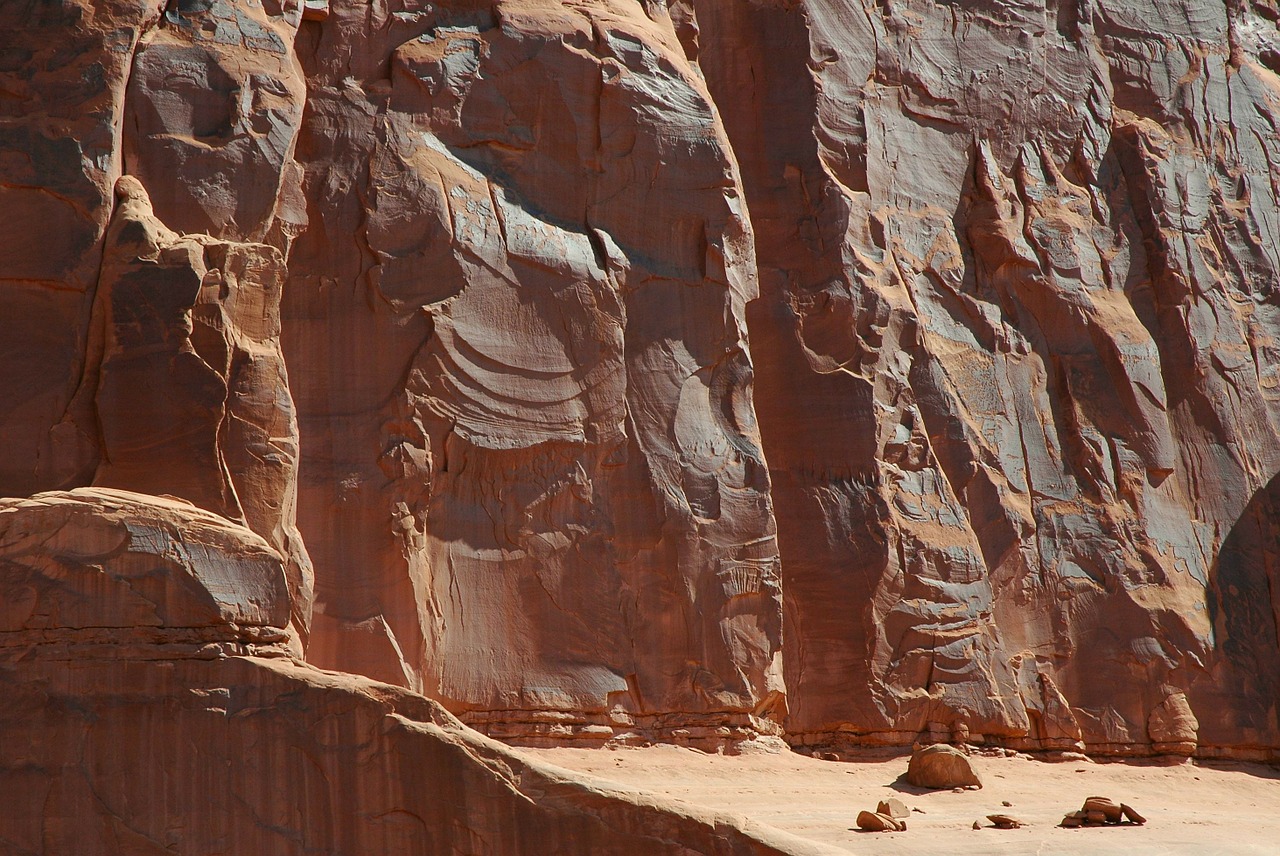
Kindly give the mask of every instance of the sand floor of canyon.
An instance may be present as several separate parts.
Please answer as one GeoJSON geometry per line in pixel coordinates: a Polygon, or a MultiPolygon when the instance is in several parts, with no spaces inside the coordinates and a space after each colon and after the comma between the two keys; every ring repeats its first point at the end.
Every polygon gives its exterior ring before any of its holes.
{"type": "Polygon", "coordinates": [[[711,809],[734,812],[807,839],[862,854],[1123,854],[1280,854],[1280,770],[1256,764],[1195,762],[1171,766],[1130,762],[1048,762],[1018,758],[974,757],[985,787],[977,792],[921,791],[902,780],[908,756],[881,756],[842,762],[823,761],[792,753],[720,756],[669,745],[645,748],[520,750],[557,765],[711,809]],[[1096,794],[1131,804],[1149,821],[1143,826],[1066,829],[1057,826],[1065,812],[1078,809],[1085,798],[1096,794]],[[853,822],[860,809],[875,809],[878,800],[896,796],[924,813],[913,812],[904,833],[864,833],[853,822]],[[1018,830],[991,829],[986,814],[1009,813],[1027,824],[1018,830]],[[974,831],[972,822],[981,819],[985,828],[974,831]]]}

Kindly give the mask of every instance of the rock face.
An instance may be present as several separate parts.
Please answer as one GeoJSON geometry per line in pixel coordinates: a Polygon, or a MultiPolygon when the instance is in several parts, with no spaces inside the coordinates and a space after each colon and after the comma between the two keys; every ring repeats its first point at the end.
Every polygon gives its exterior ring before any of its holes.
{"type": "MultiPolygon", "coordinates": [[[[363,3],[355,0],[65,0],[0,8],[0,496],[97,486],[174,497],[255,532],[281,559],[292,653],[426,695],[490,735],[532,742],[652,737],[720,748],[763,731],[813,751],[953,738],[1025,749],[1275,758],[1280,750],[1280,306],[1280,131],[1280,12],[1271,0],[769,2],[758,0],[527,0],[363,3]]],[[[104,577],[103,609],[138,612],[104,577]]],[[[15,571],[15,593],[45,571],[15,571]]]]}
{"type": "Polygon", "coordinates": [[[682,39],[704,73],[738,159],[755,234],[761,297],[747,309],[758,409],[779,529],[788,644],[784,645],[792,738],[799,743],[898,742],[923,729],[940,738],[963,722],[975,737],[1019,746],[1133,752],[1188,736],[1160,734],[1169,697],[1186,700],[1200,753],[1276,745],[1276,668],[1275,532],[1255,511],[1277,470],[1277,191],[1277,13],[1271,3],[1128,2],[942,4],[924,0],[862,6],[819,0],[799,4],[679,3],[682,39]]]}
{"type": "Polygon", "coordinates": [[[289,594],[283,558],[252,531],[188,504],[120,491],[82,489],[0,502],[0,734],[1,839],[11,852],[99,854],[180,852],[189,854],[402,852],[524,854],[556,852],[623,854],[814,854],[826,851],[733,816],[703,814],[537,764],[463,726],[437,704],[404,690],[362,678],[324,673],[288,659],[289,594]]]}
{"type": "Polygon", "coordinates": [[[93,413],[74,426],[83,440],[85,423],[98,427],[101,446],[93,484],[158,494],[173,494],[252,528],[287,558],[286,570],[294,611],[293,628],[305,636],[309,626],[313,584],[311,563],[294,522],[298,454],[297,429],[279,339],[279,298],[285,270],[279,251],[268,245],[226,242],[199,235],[179,238],[155,218],[146,192],[133,176],[122,177],[117,185],[118,206],[108,231],[91,340],[91,356],[97,359],[97,377],[89,372],[83,390],[95,389],[93,413]]]}
{"type": "Polygon", "coordinates": [[[305,27],[297,46],[308,80],[308,115],[300,142],[311,223],[293,249],[285,301],[286,344],[302,420],[301,526],[330,534],[309,542],[319,566],[345,569],[319,578],[314,662],[419,688],[496,735],[532,738],[553,733],[595,739],[635,728],[663,737],[680,730],[708,740],[777,728],[782,710],[780,580],[767,474],[752,406],[744,304],[756,296],[752,243],[735,162],[701,77],[685,57],[668,24],[645,17],[634,3],[427,5],[394,11],[336,2],[323,26],[305,27]]]}
{"type": "Polygon", "coordinates": [[[282,652],[290,617],[290,598],[281,557],[263,539],[219,516],[173,500],[108,489],[79,489],[65,493],[41,493],[29,499],[0,499],[0,631],[6,663],[21,662],[28,656],[74,662],[82,651],[85,658],[112,657],[114,644],[120,657],[143,656],[137,651],[164,650],[167,658],[208,655],[227,646],[238,652],[282,652]]]}

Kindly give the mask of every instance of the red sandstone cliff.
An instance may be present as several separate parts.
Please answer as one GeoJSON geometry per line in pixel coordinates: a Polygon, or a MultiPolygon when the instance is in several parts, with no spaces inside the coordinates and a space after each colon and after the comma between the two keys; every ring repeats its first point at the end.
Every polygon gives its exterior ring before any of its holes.
{"type": "Polygon", "coordinates": [[[253,531],[280,558],[290,605],[280,644],[314,664],[408,687],[496,737],[592,742],[629,734],[721,746],[763,732],[805,747],[910,741],[963,726],[980,738],[1022,748],[1274,757],[1279,747],[1280,297],[1280,12],[1271,0],[881,1],[708,0],[456,2],[62,0],[3,5],[0,19],[0,497],[92,486],[177,497],[253,531]]]}

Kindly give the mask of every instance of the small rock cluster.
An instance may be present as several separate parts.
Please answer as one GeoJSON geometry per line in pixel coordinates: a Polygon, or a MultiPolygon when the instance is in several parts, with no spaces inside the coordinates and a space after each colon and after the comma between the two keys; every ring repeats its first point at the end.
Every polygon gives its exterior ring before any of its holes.
{"type": "MultiPolygon", "coordinates": [[[[961,749],[943,744],[924,746],[917,744],[913,750],[906,777],[908,782],[919,787],[942,789],[950,787],[956,791],[981,788],[981,781],[969,761],[968,753],[961,749]]],[[[1060,826],[1068,828],[1125,824],[1142,826],[1147,820],[1129,805],[1117,803],[1108,797],[1090,796],[1083,802],[1082,810],[1066,814],[1060,826]]],[[[875,811],[860,811],[855,822],[860,830],[872,832],[894,832],[907,830],[906,821],[912,811],[900,800],[893,798],[880,801],[875,811]]],[[[985,816],[993,828],[1006,830],[1019,829],[1025,825],[1022,820],[1010,814],[996,813],[985,816]]],[[[978,830],[984,828],[982,820],[975,820],[971,828],[978,830]]],[[[1013,804],[1005,799],[1001,805],[1010,809],[1013,804]]]]}
{"type": "Polygon", "coordinates": [[[1064,816],[1061,826],[1071,828],[1090,826],[1117,825],[1123,823],[1142,825],[1147,820],[1131,807],[1125,804],[1118,804],[1107,797],[1095,797],[1086,798],[1081,810],[1069,813],[1064,816]]]}
{"type": "Polygon", "coordinates": [[[857,817],[856,824],[861,830],[874,832],[905,831],[907,827],[905,819],[910,816],[910,811],[903,802],[895,798],[879,801],[875,812],[862,810],[857,817]]]}

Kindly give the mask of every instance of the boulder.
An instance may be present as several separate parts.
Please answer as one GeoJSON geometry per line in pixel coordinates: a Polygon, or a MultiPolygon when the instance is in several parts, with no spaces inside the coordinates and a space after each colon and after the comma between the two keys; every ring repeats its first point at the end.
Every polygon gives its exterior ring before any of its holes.
{"type": "Polygon", "coordinates": [[[914,786],[936,789],[963,787],[981,787],[982,783],[968,756],[955,748],[944,744],[936,744],[913,751],[909,764],[906,776],[908,782],[914,786]]]}
{"type": "Polygon", "coordinates": [[[9,635],[9,645],[20,641],[112,639],[170,638],[177,634],[188,640],[242,637],[255,628],[258,636],[282,639],[290,618],[290,599],[282,556],[260,536],[245,527],[179,500],[104,488],[82,488],[71,491],[41,493],[27,499],[0,499],[0,631],[9,635]]]}
{"type": "Polygon", "coordinates": [[[1109,823],[1119,823],[1122,817],[1122,806],[1109,798],[1093,796],[1086,799],[1082,808],[1088,814],[1101,813],[1105,821],[1109,823]]]}

